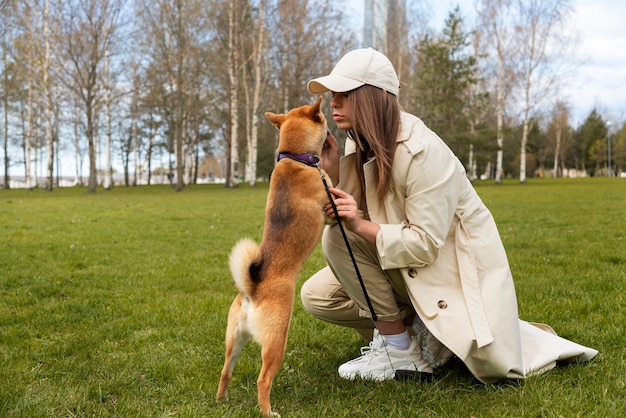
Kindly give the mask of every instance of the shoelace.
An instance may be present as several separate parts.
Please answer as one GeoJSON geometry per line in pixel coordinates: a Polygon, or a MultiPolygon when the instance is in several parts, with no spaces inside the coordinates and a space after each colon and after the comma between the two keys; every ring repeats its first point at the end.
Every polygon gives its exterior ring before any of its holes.
{"type": "Polygon", "coordinates": [[[371,342],[370,342],[368,346],[362,346],[360,349],[361,356],[370,355],[374,354],[374,353],[376,349],[373,345],[373,341],[371,342]]]}

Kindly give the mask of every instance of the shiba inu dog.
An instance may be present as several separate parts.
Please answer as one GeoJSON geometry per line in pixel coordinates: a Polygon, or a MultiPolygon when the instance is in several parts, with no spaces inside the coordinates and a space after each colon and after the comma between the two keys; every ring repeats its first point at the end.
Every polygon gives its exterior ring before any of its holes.
{"type": "Polygon", "coordinates": [[[226,332],[226,347],[225,360],[216,397],[218,401],[225,399],[235,364],[246,342],[252,337],[262,346],[262,366],[257,380],[258,404],[264,416],[280,416],[270,408],[270,395],[273,379],[282,365],[294,302],[296,280],[303,264],[320,240],[325,222],[325,216],[322,209],[329,201],[321,176],[327,176],[318,166],[319,159],[327,134],[326,120],[321,110],[322,96],[313,105],[294,108],[286,114],[265,113],[266,118],[279,129],[278,161],[272,174],[267,199],[264,229],[261,245],[249,239],[243,239],[236,244],[230,255],[230,268],[238,293],[230,307],[226,332]]]}

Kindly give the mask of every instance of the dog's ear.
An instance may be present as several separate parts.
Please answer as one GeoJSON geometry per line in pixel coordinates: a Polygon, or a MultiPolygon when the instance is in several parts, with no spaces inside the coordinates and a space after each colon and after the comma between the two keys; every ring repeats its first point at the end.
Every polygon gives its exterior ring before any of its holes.
{"type": "Polygon", "coordinates": [[[286,114],[277,114],[270,112],[265,112],[265,115],[268,120],[279,129],[282,124],[286,118],[286,114]]]}
{"type": "Polygon", "coordinates": [[[314,104],[311,106],[310,111],[310,115],[311,119],[318,122],[322,120],[321,104],[324,97],[320,95],[314,104]]]}

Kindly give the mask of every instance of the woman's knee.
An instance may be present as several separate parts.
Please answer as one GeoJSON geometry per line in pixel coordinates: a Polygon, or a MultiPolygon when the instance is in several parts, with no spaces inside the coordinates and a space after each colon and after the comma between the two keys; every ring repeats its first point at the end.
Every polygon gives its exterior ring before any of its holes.
{"type": "Polygon", "coordinates": [[[317,294],[317,290],[315,285],[309,278],[302,286],[300,292],[301,301],[305,310],[312,315],[317,316],[315,313],[319,309],[318,304],[319,306],[320,295],[317,294]]]}
{"type": "Polygon", "coordinates": [[[327,259],[331,259],[336,256],[342,258],[344,257],[340,254],[347,253],[347,247],[344,240],[340,229],[337,225],[333,225],[324,229],[324,230],[321,242],[322,242],[322,248],[327,259]]]}
{"type": "Polygon", "coordinates": [[[321,313],[328,310],[328,305],[332,303],[331,298],[336,292],[336,288],[340,286],[332,274],[330,268],[325,267],[310,278],[302,285],[300,293],[302,303],[306,311],[319,318],[321,313]]]}
{"type": "Polygon", "coordinates": [[[354,328],[367,328],[369,320],[360,316],[359,309],[350,298],[333,274],[328,266],[314,275],[302,285],[300,293],[302,303],[305,310],[312,315],[327,322],[354,328]]]}

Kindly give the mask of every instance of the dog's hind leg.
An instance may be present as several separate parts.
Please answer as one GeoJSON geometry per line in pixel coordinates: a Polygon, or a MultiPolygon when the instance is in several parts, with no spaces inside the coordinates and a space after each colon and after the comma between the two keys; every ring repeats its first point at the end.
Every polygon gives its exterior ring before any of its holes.
{"type": "Polygon", "coordinates": [[[258,403],[262,413],[265,417],[270,416],[281,417],[278,413],[271,411],[270,398],[273,380],[275,376],[279,371],[284,358],[284,354],[286,345],[288,326],[284,329],[276,329],[273,333],[269,334],[271,337],[262,342],[262,367],[257,381],[258,399],[258,403]]]}
{"type": "Polygon", "coordinates": [[[242,298],[239,293],[232,304],[229,313],[225,341],[226,345],[225,360],[221,374],[216,399],[218,401],[222,401],[227,398],[228,386],[232,377],[233,371],[239,356],[250,336],[250,334],[247,329],[246,320],[247,313],[244,306],[242,308],[242,298]]]}

